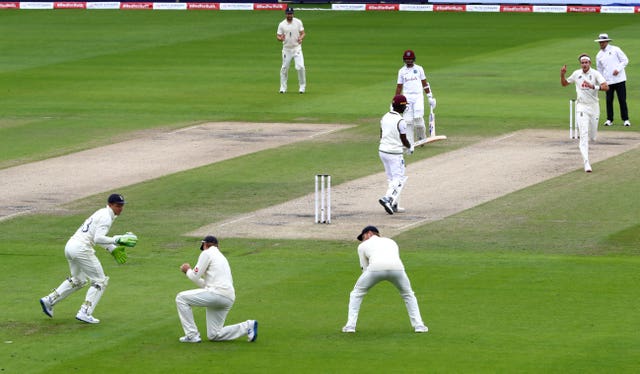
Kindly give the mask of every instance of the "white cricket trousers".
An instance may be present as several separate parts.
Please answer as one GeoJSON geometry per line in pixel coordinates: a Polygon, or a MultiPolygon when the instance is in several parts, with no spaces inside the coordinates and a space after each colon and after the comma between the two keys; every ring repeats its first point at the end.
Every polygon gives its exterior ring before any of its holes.
{"type": "Polygon", "coordinates": [[[69,265],[71,277],[61,283],[59,287],[50,294],[49,297],[53,305],[61,301],[74,292],[82,288],[88,282],[90,282],[90,286],[87,292],[83,306],[85,314],[91,315],[101,298],[106,288],[109,278],[105,274],[100,262],[95,254],[95,250],[75,240],[69,240],[65,247],[65,256],[69,265]]]}
{"type": "Polygon", "coordinates": [[[597,136],[597,130],[599,119],[599,104],[588,104],[576,103],[576,124],[580,134],[579,147],[584,163],[589,163],[589,141],[595,141],[597,136]]]}
{"type": "Polygon", "coordinates": [[[225,319],[235,301],[206,289],[193,289],[181,292],[176,297],[176,303],[179,316],[185,335],[189,337],[194,337],[200,335],[194,320],[192,306],[206,307],[207,337],[209,340],[220,341],[232,340],[246,335],[250,327],[248,321],[228,326],[224,326],[225,319]]]}
{"type": "Polygon", "coordinates": [[[424,325],[420,312],[417,300],[411,287],[410,281],[404,270],[368,271],[363,272],[357,281],[350,295],[347,326],[355,327],[357,323],[360,307],[363,299],[369,290],[378,283],[384,281],[390,281],[398,290],[405,303],[411,324],[415,329],[415,327],[424,325]]]}
{"type": "Polygon", "coordinates": [[[385,197],[392,199],[393,203],[398,203],[402,190],[406,183],[407,178],[405,175],[405,166],[403,154],[391,154],[379,151],[379,155],[384,167],[388,185],[385,193],[385,197]]]}
{"type": "Polygon", "coordinates": [[[294,49],[287,49],[283,48],[282,53],[282,63],[280,75],[280,91],[286,92],[287,90],[288,74],[290,67],[291,60],[293,59],[295,63],[295,68],[298,74],[299,88],[300,93],[306,91],[306,72],[304,62],[304,58],[301,47],[294,49]]]}

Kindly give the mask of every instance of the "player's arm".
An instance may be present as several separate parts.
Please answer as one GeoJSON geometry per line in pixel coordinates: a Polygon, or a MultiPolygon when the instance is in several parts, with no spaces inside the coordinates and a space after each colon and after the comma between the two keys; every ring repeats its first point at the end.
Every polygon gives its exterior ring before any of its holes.
{"type": "Polygon", "coordinates": [[[398,131],[400,135],[400,139],[404,147],[405,147],[410,150],[409,154],[413,152],[412,145],[409,141],[406,134],[407,130],[406,124],[404,120],[402,118],[398,123],[397,125],[398,131]]]}
{"type": "Polygon", "coordinates": [[[401,94],[403,89],[403,85],[402,83],[398,83],[396,89],[395,95],[399,95],[401,94]]]}
{"type": "Polygon", "coordinates": [[[302,43],[303,39],[305,38],[306,34],[304,30],[300,30],[300,31],[298,39],[298,43],[302,43]]]}
{"type": "Polygon", "coordinates": [[[560,71],[560,81],[562,86],[564,87],[568,85],[569,85],[569,83],[567,79],[565,77],[567,69],[566,65],[563,65],[560,71]]]}
{"type": "Polygon", "coordinates": [[[198,261],[195,267],[187,269],[186,273],[185,273],[187,277],[199,287],[204,287],[205,283],[202,277],[205,271],[208,267],[210,263],[210,257],[203,253],[199,257],[198,261]]]}

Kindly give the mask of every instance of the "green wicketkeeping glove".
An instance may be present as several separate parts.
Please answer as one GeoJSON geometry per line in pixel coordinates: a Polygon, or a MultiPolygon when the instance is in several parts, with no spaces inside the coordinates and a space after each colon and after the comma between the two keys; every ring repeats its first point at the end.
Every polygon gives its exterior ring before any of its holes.
{"type": "Polygon", "coordinates": [[[127,255],[126,252],[125,247],[121,246],[114,248],[111,252],[117,263],[122,264],[126,263],[127,259],[127,255]]]}
{"type": "Polygon", "coordinates": [[[122,235],[118,235],[114,236],[116,244],[121,245],[128,247],[135,247],[136,244],[138,239],[136,235],[130,232],[125,233],[127,234],[122,235]]]}

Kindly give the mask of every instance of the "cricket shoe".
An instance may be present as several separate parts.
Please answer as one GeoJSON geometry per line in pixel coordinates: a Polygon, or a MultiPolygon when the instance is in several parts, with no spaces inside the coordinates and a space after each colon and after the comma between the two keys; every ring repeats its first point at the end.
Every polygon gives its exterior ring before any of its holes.
{"type": "Polygon", "coordinates": [[[630,127],[631,125],[629,120],[625,120],[627,121],[624,121],[624,126],[626,127],[630,127]]]}
{"type": "Polygon", "coordinates": [[[250,342],[254,342],[257,340],[258,334],[258,321],[254,320],[248,320],[249,326],[250,326],[247,332],[248,341],[250,342]]]}
{"type": "Polygon", "coordinates": [[[613,124],[613,122],[609,120],[608,120],[602,125],[607,126],[612,126],[613,124]]]}
{"type": "Polygon", "coordinates": [[[592,169],[590,164],[588,163],[590,162],[585,162],[584,168],[585,172],[590,173],[592,172],[592,169]]]}
{"type": "Polygon", "coordinates": [[[354,333],[356,332],[355,327],[351,326],[345,326],[342,328],[342,332],[345,333],[354,333]]]}
{"type": "Polygon", "coordinates": [[[407,210],[404,209],[406,208],[400,207],[396,204],[395,203],[392,207],[394,213],[403,213],[407,210]]]}
{"type": "Polygon", "coordinates": [[[53,310],[53,306],[50,301],[50,298],[47,296],[42,298],[41,297],[40,302],[41,306],[44,313],[51,318],[53,318],[53,314],[54,314],[53,310]]]}
{"type": "Polygon", "coordinates": [[[196,335],[191,337],[189,336],[184,336],[179,338],[179,341],[182,343],[200,343],[201,341],[201,337],[198,335],[196,335]]]}
{"type": "Polygon", "coordinates": [[[389,198],[385,196],[379,199],[379,203],[383,206],[386,212],[391,215],[394,213],[393,210],[392,203],[389,198]]]}
{"type": "Polygon", "coordinates": [[[86,314],[85,312],[81,310],[76,315],[76,319],[83,322],[91,324],[97,324],[101,321],[99,319],[95,318],[91,315],[86,314]]]}
{"type": "Polygon", "coordinates": [[[428,327],[424,325],[420,325],[420,326],[415,327],[414,331],[417,333],[425,333],[429,331],[428,327]]]}

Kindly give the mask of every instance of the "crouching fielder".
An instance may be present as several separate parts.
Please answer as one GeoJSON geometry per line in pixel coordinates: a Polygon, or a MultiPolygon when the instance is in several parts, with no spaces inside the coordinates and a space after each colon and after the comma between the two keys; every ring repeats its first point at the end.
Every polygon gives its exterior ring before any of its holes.
{"type": "Polygon", "coordinates": [[[374,226],[366,226],[356,238],[361,242],[358,247],[358,253],[362,272],[350,294],[347,322],[342,331],[346,333],[355,333],[361,303],[368,290],[380,282],[387,281],[395,286],[404,300],[411,324],[416,333],[423,333],[428,332],[428,328],[423,323],[418,304],[402,262],[399,256],[399,249],[397,243],[389,238],[381,237],[378,229],[374,226]]]}
{"type": "Polygon", "coordinates": [[[207,236],[202,240],[200,248],[201,252],[196,266],[192,269],[188,263],[184,263],[179,269],[200,288],[180,292],[176,298],[177,310],[185,335],[178,340],[184,343],[199,343],[202,339],[195,323],[192,308],[194,306],[206,307],[207,339],[214,341],[223,341],[235,339],[246,335],[249,342],[254,342],[257,338],[258,321],[251,320],[228,326],[224,326],[225,319],[234,304],[235,298],[232,275],[228,261],[218,248],[218,239],[213,236],[207,236]]]}
{"type": "Polygon", "coordinates": [[[379,156],[384,166],[388,184],[386,194],[378,200],[387,213],[391,214],[404,211],[399,205],[400,195],[407,179],[405,175],[405,164],[403,154],[406,148],[407,153],[413,153],[413,147],[407,138],[407,127],[402,115],[407,106],[407,100],[405,96],[401,95],[395,95],[392,101],[392,110],[384,115],[381,120],[379,154],[379,156]]]}
{"type": "Polygon", "coordinates": [[[563,65],[560,72],[561,84],[563,87],[575,82],[576,93],[577,97],[576,102],[576,123],[580,136],[579,147],[583,160],[584,170],[589,173],[593,171],[589,162],[589,140],[594,141],[596,140],[599,117],[599,103],[598,90],[606,91],[609,89],[606,81],[600,72],[591,68],[591,58],[586,54],[582,54],[578,57],[581,68],[575,71],[567,78],[565,78],[567,67],[563,65]]]}

